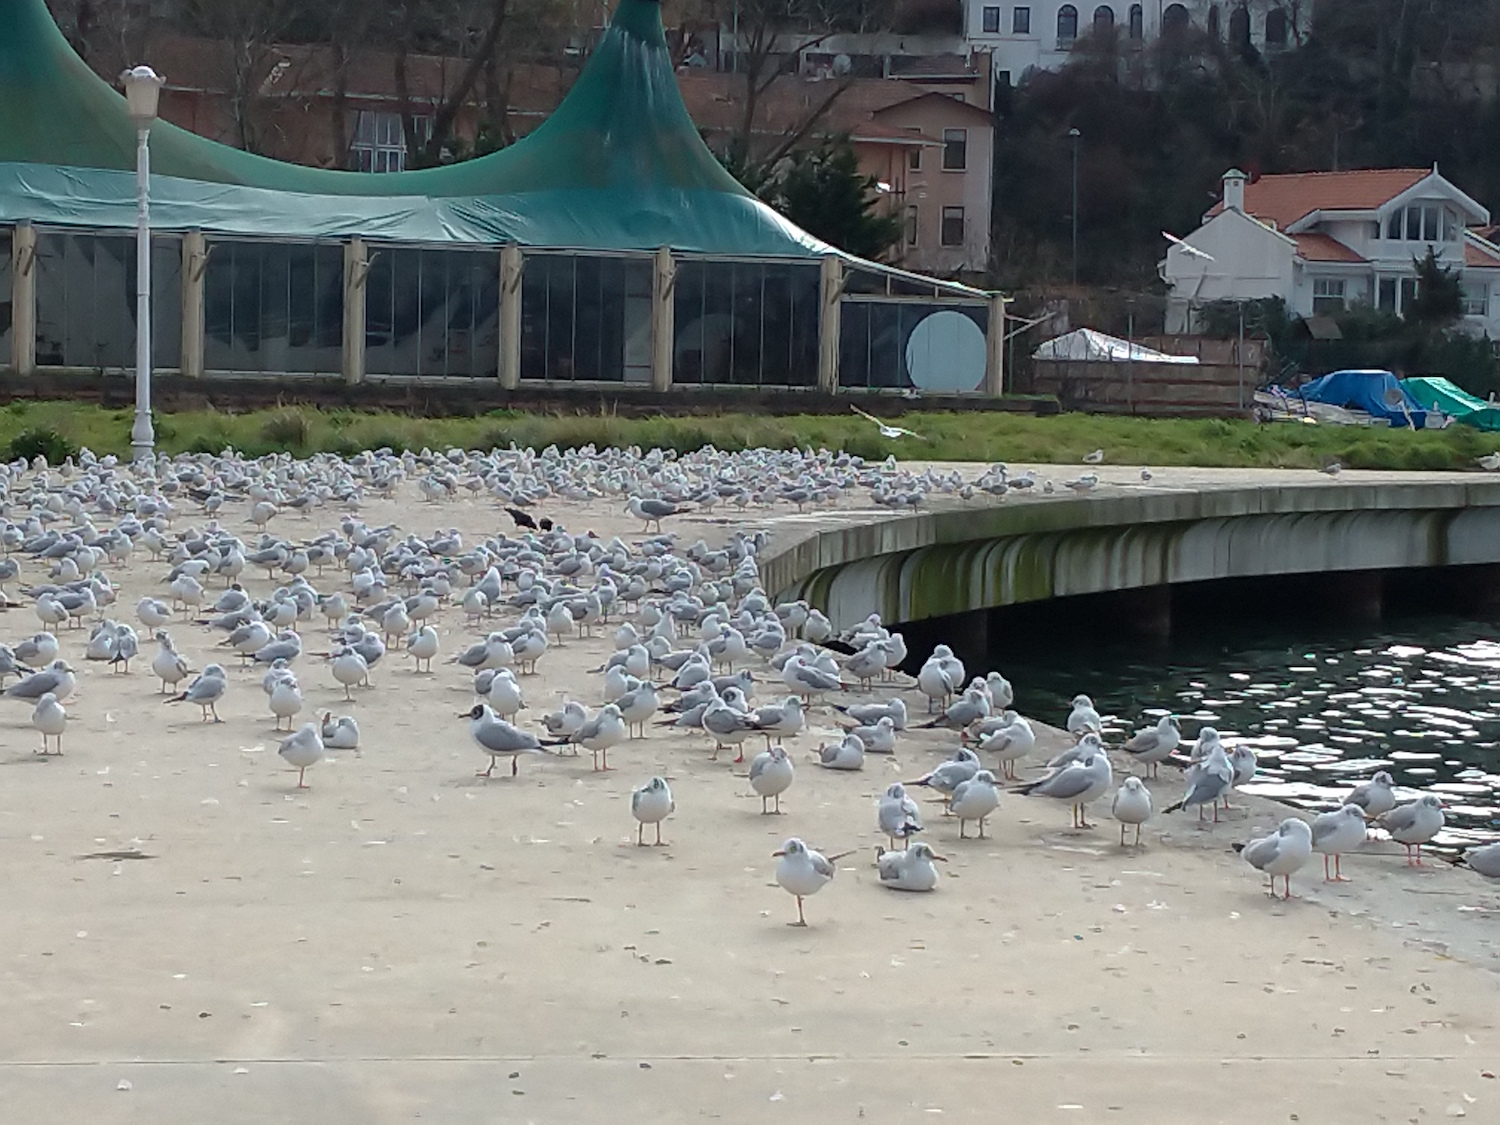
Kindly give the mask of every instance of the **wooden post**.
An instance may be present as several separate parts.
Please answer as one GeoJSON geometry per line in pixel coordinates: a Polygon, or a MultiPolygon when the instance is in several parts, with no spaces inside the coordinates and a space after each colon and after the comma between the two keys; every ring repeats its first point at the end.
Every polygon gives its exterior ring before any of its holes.
{"type": "Polygon", "coordinates": [[[838,392],[841,324],[840,311],[844,277],[843,261],[837,256],[831,254],[823,257],[821,264],[821,304],[819,330],[818,389],[823,393],[832,395],[838,392]]]}
{"type": "Polygon", "coordinates": [[[36,343],[36,275],[35,266],[37,235],[35,228],[30,223],[19,223],[13,228],[11,253],[12,277],[12,325],[11,364],[16,375],[27,376],[35,373],[36,343]]]}
{"type": "Polygon", "coordinates": [[[346,383],[355,384],[363,381],[365,373],[366,287],[369,265],[367,246],[362,239],[354,238],[344,245],[342,373],[346,383]]]}
{"type": "Polygon", "coordinates": [[[1006,338],[1006,319],[1007,298],[1002,294],[996,293],[991,296],[988,329],[986,337],[987,349],[987,360],[985,378],[983,386],[984,394],[990,397],[1000,397],[1004,392],[1004,349],[1006,338]]]}
{"type": "Polygon", "coordinates": [[[663,246],[655,253],[651,311],[652,321],[652,353],[651,370],[653,391],[669,392],[673,379],[673,371],[675,331],[675,263],[670,246],[663,246]]]}
{"type": "Polygon", "coordinates": [[[513,390],[519,388],[521,352],[521,292],[524,262],[521,246],[513,243],[502,246],[500,258],[499,313],[499,382],[504,389],[513,390]]]}
{"type": "Polygon", "coordinates": [[[188,377],[201,377],[204,373],[204,359],[205,331],[204,308],[205,277],[208,255],[205,237],[201,231],[194,230],[183,233],[181,249],[181,346],[180,373],[188,377]]]}

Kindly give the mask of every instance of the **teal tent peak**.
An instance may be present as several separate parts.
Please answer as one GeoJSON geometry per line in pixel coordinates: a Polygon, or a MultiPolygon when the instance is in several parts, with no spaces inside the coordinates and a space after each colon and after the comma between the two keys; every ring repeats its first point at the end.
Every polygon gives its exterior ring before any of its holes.
{"type": "MultiPolygon", "coordinates": [[[[152,130],[153,170],[157,175],[320,194],[453,196],[508,193],[512,191],[666,183],[681,189],[706,189],[745,195],[704,144],[682,103],[656,0],[621,0],[609,27],[574,86],[552,117],[530,136],[501,151],[456,165],[399,173],[365,173],[310,168],[249,154],[160,121],[152,130]]],[[[0,161],[128,170],[134,167],[135,133],[122,95],[95,74],[72,49],[41,0],[0,0],[0,161]]]]}
{"type": "MultiPolygon", "coordinates": [[[[152,130],[153,224],[161,229],[200,229],[210,233],[244,234],[252,214],[255,233],[268,237],[367,237],[424,242],[506,242],[579,250],[653,250],[663,246],[690,253],[805,258],[835,251],[797,228],[738,184],[703,142],[682,101],[656,0],[620,0],[609,27],[558,110],[528,137],[498,152],[454,165],[400,173],[366,173],[309,168],[246,153],[160,121],[152,130]]],[[[0,222],[27,221],[82,227],[129,229],[133,224],[135,133],[122,94],[95,75],[64,38],[41,0],[0,0],[0,222]]]]}

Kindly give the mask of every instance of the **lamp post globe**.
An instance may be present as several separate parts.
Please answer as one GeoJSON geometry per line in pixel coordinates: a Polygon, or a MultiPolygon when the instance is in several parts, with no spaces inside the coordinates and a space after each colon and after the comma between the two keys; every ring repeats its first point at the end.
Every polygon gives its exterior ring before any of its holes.
{"type": "Polygon", "coordinates": [[[149,130],[157,118],[160,91],[165,81],[149,67],[141,64],[121,74],[129,115],[137,130],[136,178],[137,182],[136,373],[136,410],[131,432],[132,457],[137,464],[148,462],[154,457],[154,429],[151,416],[151,282],[149,192],[149,130]]]}

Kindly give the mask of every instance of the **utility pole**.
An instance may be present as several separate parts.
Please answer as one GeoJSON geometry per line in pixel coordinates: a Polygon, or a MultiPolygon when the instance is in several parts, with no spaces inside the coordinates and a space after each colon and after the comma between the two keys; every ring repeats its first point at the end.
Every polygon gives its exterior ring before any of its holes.
{"type": "Polygon", "coordinates": [[[1075,287],[1078,282],[1078,228],[1079,224],[1078,203],[1078,180],[1079,148],[1081,136],[1080,130],[1074,127],[1067,133],[1072,143],[1072,192],[1071,225],[1072,230],[1071,281],[1075,287]]]}

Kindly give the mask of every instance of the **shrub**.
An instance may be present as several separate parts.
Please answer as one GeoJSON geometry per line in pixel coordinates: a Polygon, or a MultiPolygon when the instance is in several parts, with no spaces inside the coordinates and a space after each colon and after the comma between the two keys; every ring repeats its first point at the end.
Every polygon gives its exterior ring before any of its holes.
{"type": "Polygon", "coordinates": [[[77,456],[79,450],[76,445],[51,428],[33,428],[19,433],[5,448],[4,460],[11,461],[21,458],[31,460],[40,455],[51,465],[58,465],[68,458],[77,456]]]}
{"type": "Polygon", "coordinates": [[[261,436],[274,447],[287,451],[302,451],[307,449],[312,435],[311,422],[303,412],[292,410],[282,410],[268,417],[261,428],[261,436]]]}

